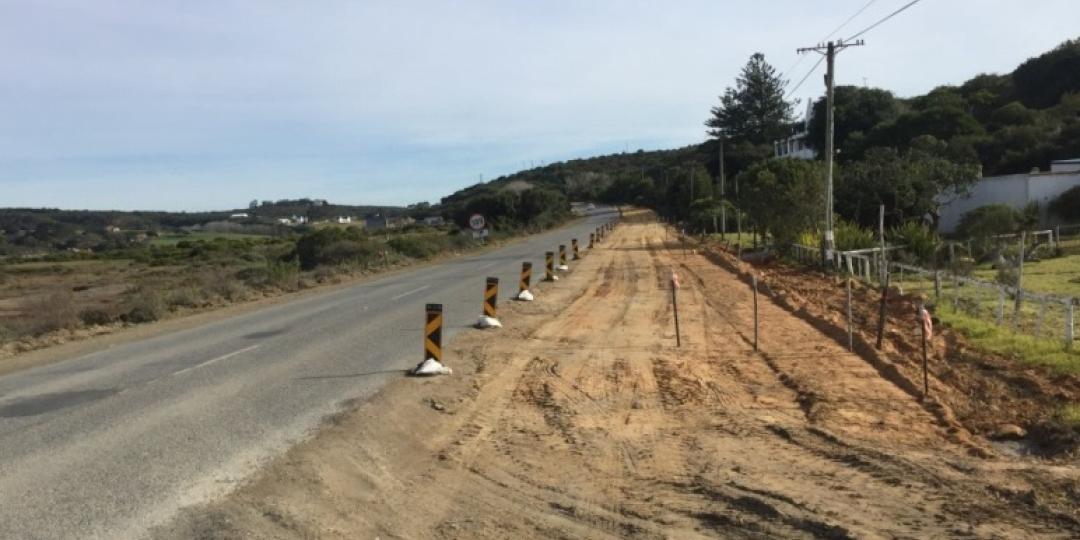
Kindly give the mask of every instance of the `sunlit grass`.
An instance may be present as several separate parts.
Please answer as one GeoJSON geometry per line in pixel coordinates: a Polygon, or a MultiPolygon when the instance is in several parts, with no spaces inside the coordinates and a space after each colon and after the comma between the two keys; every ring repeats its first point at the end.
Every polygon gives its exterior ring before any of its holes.
{"type": "Polygon", "coordinates": [[[1068,351],[1060,340],[1043,339],[1015,333],[1005,326],[999,326],[992,322],[977,319],[956,310],[950,304],[944,303],[936,309],[936,315],[945,323],[965,336],[975,347],[1008,356],[1029,363],[1046,366],[1059,373],[1080,374],[1080,351],[1075,347],[1068,351]]]}
{"type": "MultiPolygon", "coordinates": [[[[1023,278],[1023,289],[1040,293],[1071,297],[1080,297],[1080,255],[1067,255],[1061,257],[1025,262],[1023,278]]],[[[975,277],[991,282],[996,280],[997,271],[983,266],[974,272],[975,277]]]]}
{"type": "Polygon", "coordinates": [[[1067,425],[1080,428],[1080,404],[1074,403],[1062,407],[1055,413],[1055,418],[1061,422],[1067,425]]]}

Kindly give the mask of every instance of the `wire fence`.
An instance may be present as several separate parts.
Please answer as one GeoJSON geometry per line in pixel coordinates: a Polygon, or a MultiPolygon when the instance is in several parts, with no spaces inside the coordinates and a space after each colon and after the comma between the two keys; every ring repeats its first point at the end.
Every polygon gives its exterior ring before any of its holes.
{"type": "MultiPolygon", "coordinates": [[[[1075,296],[1047,294],[961,274],[951,269],[933,270],[898,262],[889,259],[902,259],[903,248],[899,246],[886,247],[884,258],[880,248],[840,252],[832,252],[827,260],[834,268],[866,283],[879,286],[886,280],[891,287],[896,287],[901,293],[921,295],[939,307],[945,307],[977,320],[1035,338],[1058,341],[1070,349],[1075,341],[1075,318],[1078,302],[1075,296]]],[[[1080,254],[1080,226],[1056,228],[1053,237],[1055,254],[1080,254]]],[[[802,264],[820,266],[823,260],[823,253],[820,248],[795,244],[792,251],[793,257],[802,264]]]]}

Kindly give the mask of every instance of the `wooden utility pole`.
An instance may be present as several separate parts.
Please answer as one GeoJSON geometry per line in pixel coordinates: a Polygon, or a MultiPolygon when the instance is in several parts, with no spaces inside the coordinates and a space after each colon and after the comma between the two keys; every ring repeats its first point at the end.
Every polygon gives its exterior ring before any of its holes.
{"type": "Polygon", "coordinates": [[[827,72],[825,78],[826,92],[826,130],[825,155],[827,168],[826,185],[825,217],[822,247],[822,264],[827,267],[827,262],[835,248],[833,200],[834,151],[834,113],[835,55],[847,47],[864,45],[864,41],[860,40],[846,43],[842,40],[830,41],[826,44],[813,47],[796,49],[798,54],[814,51],[826,55],[827,65],[827,72]]]}

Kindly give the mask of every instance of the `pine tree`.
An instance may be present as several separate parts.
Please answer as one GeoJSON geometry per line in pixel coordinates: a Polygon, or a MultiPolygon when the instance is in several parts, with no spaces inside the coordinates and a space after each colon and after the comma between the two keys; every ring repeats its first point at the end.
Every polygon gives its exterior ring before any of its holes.
{"type": "Polygon", "coordinates": [[[785,100],[784,89],[786,82],[781,76],[765,59],[763,53],[754,53],[744,67],[733,88],[729,87],[720,98],[721,105],[711,109],[712,117],[705,122],[711,136],[746,141],[756,144],[766,144],[785,136],[788,126],[793,120],[794,103],[785,100]]]}

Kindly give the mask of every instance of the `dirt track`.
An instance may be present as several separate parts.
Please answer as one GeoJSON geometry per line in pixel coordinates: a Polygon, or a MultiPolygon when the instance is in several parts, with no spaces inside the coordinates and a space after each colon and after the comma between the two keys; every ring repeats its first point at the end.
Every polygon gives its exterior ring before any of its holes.
{"type": "Polygon", "coordinates": [[[988,453],[986,441],[947,421],[803,319],[762,296],[760,353],[752,351],[752,292],[736,276],[702,256],[666,247],[664,230],[652,222],[626,223],[557,284],[538,287],[537,302],[504,307],[500,315],[507,327],[497,334],[474,332],[449,345],[446,358],[456,371],[451,378],[398,381],[374,398],[333,419],[324,431],[268,466],[261,475],[222,503],[192,509],[159,535],[163,538],[710,538],[812,537],[839,538],[1074,538],[1080,535],[1080,471],[1075,462],[1047,462],[988,453]],[[676,349],[667,281],[673,268],[682,276],[679,299],[683,344],[676,349]]]}

